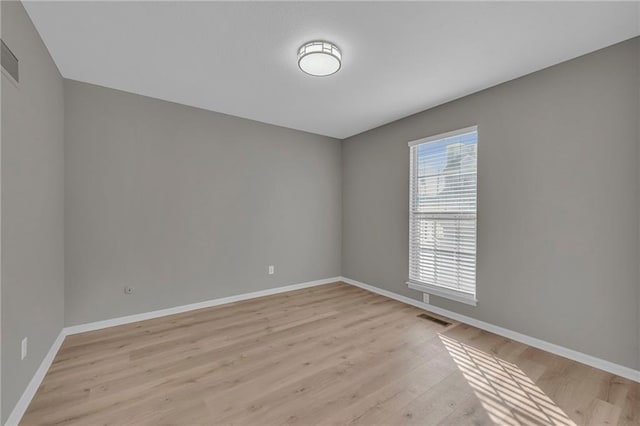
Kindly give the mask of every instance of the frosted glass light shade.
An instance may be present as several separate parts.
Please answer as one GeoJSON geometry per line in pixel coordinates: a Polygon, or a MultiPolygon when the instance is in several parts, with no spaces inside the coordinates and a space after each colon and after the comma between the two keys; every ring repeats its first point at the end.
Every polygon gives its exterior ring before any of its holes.
{"type": "Polygon", "coordinates": [[[309,75],[318,76],[327,76],[335,73],[340,69],[342,56],[338,47],[330,42],[322,41],[313,41],[305,44],[300,47],[298,51],[298,64],[301,70],[309,75]]]}

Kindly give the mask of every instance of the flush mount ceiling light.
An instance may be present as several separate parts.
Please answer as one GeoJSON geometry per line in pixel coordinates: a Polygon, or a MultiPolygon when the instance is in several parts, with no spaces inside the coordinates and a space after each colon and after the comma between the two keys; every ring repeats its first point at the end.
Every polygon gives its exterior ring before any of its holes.
{"type": "Polygon", "coordinates": [[[338,47],[332,43],[324,41],[312,41],[301,46],[298,51],[298,65],[302,71],[310,75],[317,76],[327,76],[335,73],[341,68],[341,53],[338,47]]]}

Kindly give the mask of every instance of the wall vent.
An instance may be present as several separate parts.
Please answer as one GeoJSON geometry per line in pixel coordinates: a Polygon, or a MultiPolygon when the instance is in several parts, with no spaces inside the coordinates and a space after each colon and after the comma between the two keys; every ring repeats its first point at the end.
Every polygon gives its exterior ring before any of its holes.
{"type": "Polygon", "coordinates": [[[0,60],[2,68],[17,82],[19,82],[19,63],[17,58],[4,42],[3,40],[0,40],[1,48],[1,56],[0,60]]]}
{"type": "Polygon", "coordinates": [[[434,317],[427,314],[420,314],[416,316],[419,318],[424,319],[425,319],[436,323],[446,327],[450,325],[451,323],[439,318],[434,317]]]}

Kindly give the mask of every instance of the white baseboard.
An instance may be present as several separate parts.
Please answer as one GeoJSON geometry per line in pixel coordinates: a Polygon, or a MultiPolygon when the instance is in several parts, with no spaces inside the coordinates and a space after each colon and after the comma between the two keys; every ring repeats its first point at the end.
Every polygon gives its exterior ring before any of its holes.
{"type": "Polygon", "coordinates": [[[327,284],[340,281],[340,276],[331,278],[313,281],[290,285],[248,293],[184,305],[143,313],[83,324],[67,327],[63,330],[66,335],[71,335],[116,326],[170,315],[236,302],[281,293],[306,288],[327,284]]]}
{"type": "Polygon", "coordinates": [[[340,280],[346,283],[428,311],[456,320],[510,339],[590,366],[640,383],[640,371],[589,355],[533,337],[485,322],[401,295],[367,284],[344,277],[340,277],[340,280]]]}
{"type": "Polygon", "coordinates": [[[323,285],[340,281],[390,298],[479,328],[554,354],[562,356],[640,383],[640,371],[629,368],[570,349],[532,337],[469,317],[357,281],[344,277],[334,277],[326,279],[285,286],[180,306],[144,313],[68,327],[64,328],[57,337],[44,359],[6,421],[5,426],[16,426],[20,421],[46,374],[66,336],[149,319],[261,297],[300,289],[323,285]]]}
{"type": "Polygon", "coordinates": [[[65,338],[64,330],[60,332],[60,333],[45,356],[22,395],[14,407],[5,424],[5,426],[17,426],[29,405],[46,374],[65,338]]]}
{"type": "Polygon", "coordinates": [[[4,426],[17,426],[27,409],[63,342],[65,337],[69,335],[111,327],[190,311],[210,307],[246,300],[306,288],[328,284],[340,281],[340,276],[326,279],[307,282],[258,291],[185,305],[149,312],[68,327],[63,328],[48,352],[16,405],[7,420],[4,426]]]}

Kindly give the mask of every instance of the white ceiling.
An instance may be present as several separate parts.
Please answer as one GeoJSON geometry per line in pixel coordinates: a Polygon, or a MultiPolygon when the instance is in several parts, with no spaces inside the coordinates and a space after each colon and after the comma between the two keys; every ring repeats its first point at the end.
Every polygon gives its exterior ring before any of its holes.
{"type": "Polygon", "coordinates": [[[425,109],[615,43],[639,35],[640,3],[634,2],[401,2],[46,2],[25,2],[26,8],[64,77],[341,139],[425,109]],[[310,77],[297,69],[296,50],[302,43],[315,39],[326,39],[341,46],[344,66],[336,75],[322,78],[310,77]]]}

